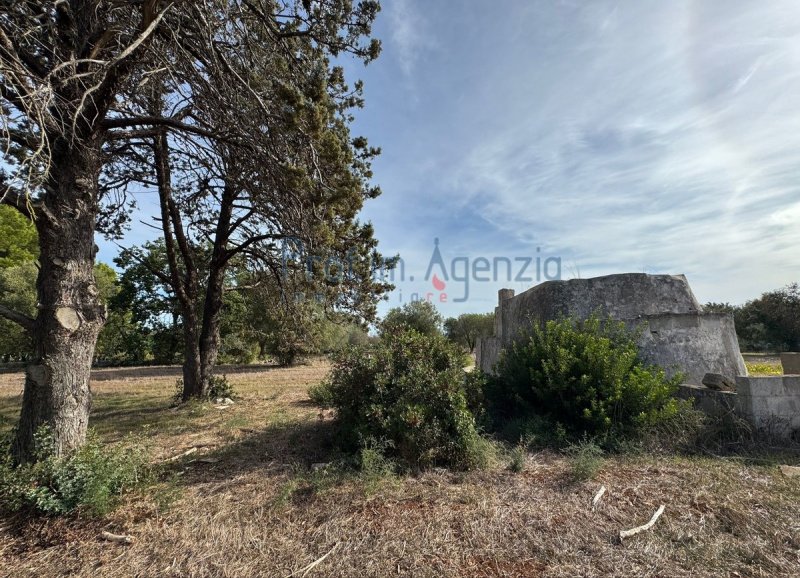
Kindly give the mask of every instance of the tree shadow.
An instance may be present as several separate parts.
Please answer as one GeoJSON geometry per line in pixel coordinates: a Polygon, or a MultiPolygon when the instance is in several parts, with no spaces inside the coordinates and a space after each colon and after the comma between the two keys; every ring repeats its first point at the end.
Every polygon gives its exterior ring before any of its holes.
{"type": "MultiPolygon", "coordinates": [[[[182,367],[178,365],[169,366],[148,366],[105,368],[93,369],[91,375],[92,381],[106,381],[145,378],[182,377],[182,367]]],[[[281,366],[272,364],[241,364],[237,365],[220,365],[214,369],[220,374],[233,373],[238,374],[261,373],[282,368],[281,366]]]]}
{"type": "Polygon", "coordinates": [[[326,464],[345,457],[338,443],[338,424],[331,420],[307,420],[278,424],[258,430],[199,457],[192,455],[167,466],[165,474],[181,472],[182,484],[198,484],[231,480],[248,473],[263,472],[266,477],[272,477],[298,469],[310,471],[315,464],[326,464]]]}

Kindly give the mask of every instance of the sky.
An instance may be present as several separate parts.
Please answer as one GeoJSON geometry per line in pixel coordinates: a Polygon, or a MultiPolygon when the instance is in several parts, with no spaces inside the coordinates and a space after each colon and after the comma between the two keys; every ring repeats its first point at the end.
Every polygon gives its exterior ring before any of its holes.
{"type": "MultiPolygon", "coordinates": [[[[558,1],[548,0],[460,1],[385,0],[374,33],[384,43],[381,57],[367,67],[353,61],[346,66],[349,79],[364,79],[366,107],[358,113],[353,129],[384,151],[374,164],[375,181],[384,195],[366,204],[362,218],[373,222],[382,253],[402,256],[404,268],[395,275],[396,288],[381,311],[416,298],[430,298],[445,315],[493,310],[498,288],[524,289],[558,275],[563,279],[629,272],[685,274],[699,300],[740,303],[800,278],[800,4],[795,0],[676,0],[558,1]],[[441,266],[429,267],[437,240],[441,266]]],[[[103,243],[100,258],[109,262],[117,249],[103,243]]],[[[151,234],[138,226],[129,240],[151,234]]]]}

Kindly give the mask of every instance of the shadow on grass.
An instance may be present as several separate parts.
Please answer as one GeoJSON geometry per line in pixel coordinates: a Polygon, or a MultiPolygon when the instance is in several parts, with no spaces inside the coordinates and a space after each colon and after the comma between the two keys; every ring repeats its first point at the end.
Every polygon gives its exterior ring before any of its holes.
{"type": "MultiPolygon", "coordinates": [[[[177,377],[182,377],[182,367],[177,365],[169,366],[147,366],[112,368],[101,368],[92,370],[91,379],[95,381],[105,381],[127,379],[177,377]]],[[[255,373],[261,373],[282,368],[281,366],[270,364],[249,364],[245,365],[223,365],[215,367],[218,374],[234,373],[238,374],[255,373]]]]}
{"type": "Polygon", "coordinates": [[[233,479],[250,472],[262,472],[269,477],[292,471],[311,471],[314,464],[326,464],[345,457],[337,442],[337,424],[330,420],[305,420],[276,424],[248,434],[198,458],[194,455],[167,467],[166,475],[183,470],[182,479],[184,484],[215,482],[233,479]]]}

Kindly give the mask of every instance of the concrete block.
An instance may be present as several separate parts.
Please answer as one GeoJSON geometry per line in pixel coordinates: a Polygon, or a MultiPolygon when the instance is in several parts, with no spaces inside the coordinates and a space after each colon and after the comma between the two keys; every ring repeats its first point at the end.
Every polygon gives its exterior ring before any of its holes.
{"type": "Polygon", "coordinates": [[[780,358],[784,375],[800,375],[800,353],[781,353],[780,358]]]}

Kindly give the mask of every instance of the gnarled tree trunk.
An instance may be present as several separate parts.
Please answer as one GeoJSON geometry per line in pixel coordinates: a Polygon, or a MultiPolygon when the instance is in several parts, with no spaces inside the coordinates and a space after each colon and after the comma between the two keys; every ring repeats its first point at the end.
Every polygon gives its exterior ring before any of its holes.
{"type": "Polygon", "coordinates": [[[18,462],[32,461],[36,452],[34,435],[39,427],[47,425],[51,430],[57,453],[62,454],[80,446],[85,439],[91,402],[90,373],[96,340],[105,321],[105,308],[99,301],[93,270],[96,248],[94,242],[98,180],[101,164],[99,144],[91,142],[83,146],[70,146],[60,142],[52,157],[50,186],[37,213],[37,225],[40,245],[40,269],[37,283],[39,311],[31,329],[34,343],[34,357],[27,367],[21,415],[13,447],[15,457],[18,462]]]}

